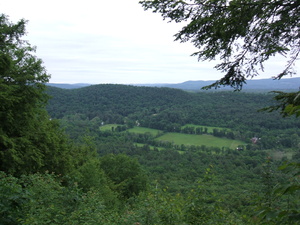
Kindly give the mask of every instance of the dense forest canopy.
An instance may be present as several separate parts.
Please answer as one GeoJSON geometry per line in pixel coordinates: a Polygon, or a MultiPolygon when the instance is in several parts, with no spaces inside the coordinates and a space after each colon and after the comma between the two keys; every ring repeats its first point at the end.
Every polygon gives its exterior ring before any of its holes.
{"type": "MultiPolygon", "coordinates": [[[[111,84],[104,84],[69,90],[49,87],[47,91],[52,97],[47,108],[52,118],[58,118],[70,137],[78,143],[82,143],[82,137],[86,135],[93,137],[95,148],[99,155],[104,157],[108,154],[125,154],[137,159],[147,173],[150,183],[156,187],[168,188],[166,193],[174,194],[179,193],[191,199],[195,198],[197,207],[192,209],[186,206],[185,210],[193,210],[188,212],[178,208],[178,213],[171,214],[180,220],[180,213],[185,214],[187,224],[206,224],[210,222],[214,223],[222,217],[227,221],[229,218],[219,213],[217,208],[224,210],[232,210],[236,213],[243,214],[249,209],[246,205],[252,205],[248,193],[254,198],[261,198],[273,207],[268,208],[256,205],[257,209],[250,208],[254,211],[260,209],[264,219],[268,217],[285,223],[282,218],[269,216],[275,212],[274,207],[279,204],[285,205],[284,200],[271,204],[267,193],[271,192],[271,186],[283,181],[287,175],[276,172],[276,167],[282,162],[289,159],[295,162],[299,161],[299,121],[296,117],[282,118],[279,112],[258,112],[258,110],[275,103],[273,93],[249,93],[224,91],[192,93],[170,88],[140,87],[111,84]],[[180,145],[170,142],[159,142],[160,136],[166,133],[192,135],[212,136],[230,139],[243,140],[246,146],[238,148],[219,147],[199,145],[180,145]],[[188,192],[196,186],[200,187],[201,194],[188,192]],[[146,127],[145,133],[139,133],[137,127],[146,127]],[[254,195],[260,191],[264,197],[254,195]],[[257,138],[257,143],[250,139],[257,138]],[[217,192],[223,196],[216,197],[217,192]],[[204,213],[199,213],[200,208],[204,213]]],[[[244,220],[237,223],[252,223],[252,219],[248,221],[244,220]]],[[[178,201],[176,207],[180,205],[180,199],[171,201],[178,201]]],[[[283,211],[278,210],[275,214],[279,215],[283,211]]],[[[167,221],[162,224],[171,224],[167,221]]],[[[298,207],[296,201],[294,207],[298,207]]]]}
{"type": "Polygon", "coordinates": [[[47,107],[48,111],[52,117],[60,119],[67,115],[81,114],[90,120],[97,118],[106,123],[117,123],[124,124],[126,120],[134,121],[139,120],[141,126],[166,130],[167,124],[177,124],[181,125],[192,123],[202,125],[213,125],[222,127],[237,128],[249,127],[250,130],[261,129],[270,129],[299,128],[299,121],[291,117],[283,119],[276,111],[270,114],[262,112],[256,113],[259,110],[276,102],[272,99],[274,95],[266,93],[234,93],[229,91],[209,93],[202,92],[196,93],[190,93],[179,90],[167,88],[135,87],[135,86],[104,84],[106,85],[94,85],[84,88],[69,90],[48,87],[48,92],[52,97],[50,103],[47,107]],[[163,124],[165,120],[165,127],[163,124]]]}

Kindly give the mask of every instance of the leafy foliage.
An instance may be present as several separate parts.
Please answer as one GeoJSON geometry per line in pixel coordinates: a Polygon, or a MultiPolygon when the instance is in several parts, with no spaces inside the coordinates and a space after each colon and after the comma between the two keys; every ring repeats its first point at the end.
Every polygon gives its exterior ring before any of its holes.
{"type": "MultiPolygon", "coordinates": [[[[272,185],[268,184],[267,186],[268,188],[266,201],[261,204],[257,211],[262,224],[299,224],[299,220],[300,216],[299,207],[300,188],[299,181],[299,163],[285,163],[278,168],[284,174],[284,179],[272,185]]],[[[270,178],[267,179],[270,180],[270,178]]]]}
{"type": "Polygon", "coordinates": [[[121,199],[126,199],[134,196],[145,190],[147,186],[147,182],[145,174],[142,170],[137,160],[132,159],[125,155],[115,155],[109,154],[111,155],[106,155],[101,158],[101,162],[100,166],[108,177],[112,182],[112,189],[120,194],[121,199]]]}
{"type": "Polygon", "coordinates": [[[271,112],[275,110],[276,110],[280,109],[281,113],[284,117],[289,116],[296,115],[294,116],[299,117],[300,115],[300,92],[296,92],[288,93],[278,91],[274,91],[275,94],[276,92],[276,96],[273,98],[279,102],[279,104],[272,106],[267,107],[263,109],[263,110],[271,112]]]}
{"type": "Polygon", "coordinates": [[[106,223],[105,214],[105,208],[101,192],[93,191],[83,192],[75,185],[63,186],[57,179],[58,177],[52,174],[36,174],[23,176],[18,179],[7,175],[1,172],[0,187],[1,202],[0,209],[0,220],[1,224],[93,224],[106,223]]]}
{"type": "Polygon", "coordinates": [[[0,224],[109,224],[113,225],[164,224],[297,224],[299,220],[299,162],[281,166],[283,174],[274,169],[284,160],[279,157],[276,161],[268,157],[267,170],[263,170],[263,163],[271,149],[289,150],[296,162],[299,158],[299,151],[295,153],[299,143],[298,121],[291,118],[283,121],[278,114],[256,114],[256,109],[270,100],[270,95],[256,95],[225,93],[188,93],[172,89],[148,88],[119,85],[100,85],[66,92],[55,87],[47,90],[55,96],[48,108],[53,118],[63,118],[60,122],[50,119],[44,108],[47,97],[44,92],[44,84],[49,77],[41,65],[41,61],[31,54],[34,49],[20,39],[24,34],[25,20],[14,25],[10,23],[3,14],[0,18],[1,61],[0,66],[0,120],[0,224]],[[226,136],[245,141],[257,133],[263,138],[254,144],[248,143],[247,148],[235,150],[228,148],[222,148],[157,142],[156,138],[167,131],[180,132],[187,134],[226,136]],[[118,125],[107,130],[98,128],[109,121],[118,125]],[[132,127],[141,125],[162,130],[136,129],[132,127]],[[67,138],[59,123],[63,124],[74,142],[67,138]],[[126,132],[127,127],[138,131],[138,133],[126,132]],[[227,131],[218,127],[230,127],[227,131]],[[253,217],[252,212],[256,213],[258,217],[253,217]],[[258,194],[265,189],[265,194],[258,194]],[[265,177],[261,183],[261,176],[265,177]],[[205,125],[210,126],[210,131],[205,125]]]}
{"type": "Polygon", "coordinates": [[[0,102],[1,102],[0,109],[0,170],[4,171],[17,175],[48,170],[59,173],[66,173],[70,164],[67,141],[61,131],[57,122],[51,121],[45,109],[45,105],[48,97],[44,92],[46,83],[50,77],[42,65],[42,61],[34,55],[35,48],[30,46],[27,42],[21,39],[25,34],[25,27],[26,21],[22,20],[15,24],[10,23],[5,15],[1,14],[0,19],[0,102]]]}

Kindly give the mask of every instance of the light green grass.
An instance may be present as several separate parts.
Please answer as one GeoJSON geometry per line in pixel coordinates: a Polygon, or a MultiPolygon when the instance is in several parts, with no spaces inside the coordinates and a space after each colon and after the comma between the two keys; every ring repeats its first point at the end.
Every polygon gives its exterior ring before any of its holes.
{"type": "Polygon", "coordinates": [[[235,140],[224,138],[215,137],[211,135],[196,135],[177,133],[167,133],[155,139],[161,141],[166,141],[179,145],[183,144],[186,145],[192,145],[199,146],[203,145],[207,146],[220,147],[218,148],[227,147],[233,149],[237,148],[240,145],[244,145],[247,143],[237,140],[235,140]]]}
{"type": "Polygon", "coordinates": [[[224,130],[231,131],[231,129],[222,127],[205,126],[201,125],[189,124],[185,124],[187,125],[182,126],[182,128],[187,127],[194,127],[195,129],[199,127],[199,128],[202,127],[203,129],[205,128],[209,129],[207,131],[208,133],[212,133],[213,131],[213,129],[224,130]]]}
{"type": "Polygon", "coordinates": [[[161,132],[162,132],[162,131],[155,129],[148,128],[142,127],[137,127],[136,125],[136,127],[128,129],[127,131],[129,132],[136,133],[149,133],[154,136],[155,136],[161,132]]]}

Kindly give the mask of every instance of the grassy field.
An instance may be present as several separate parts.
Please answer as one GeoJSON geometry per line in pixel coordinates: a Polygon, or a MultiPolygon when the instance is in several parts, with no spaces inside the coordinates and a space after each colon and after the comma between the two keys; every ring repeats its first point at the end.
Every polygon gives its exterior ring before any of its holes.
{"type": "Polygon", "coordinates": [[[153,135],[154,136],[155,136],[161,132],[162,132],[162,131],[155,129],[148,128],[142,127],[136,127],[132,128],[126,130],[129,132],[136,133],[149,133],[153,135]]]}
{"type": "MultiPolygon", "coordinates": [[[[240,145],[246,145],[246,143],[241,141],[224,138],[215,137],[211,135],[198,135],[178,133],[168,133],[162,134],[164,133],[160,130],[142,127],[136,127],[125,130],[134,133],[149,133],[154,136],[158,135],[160,133],[163,135],[155,139],[161,141],[167,141],[179,145],[183,144],[184,145],[191,145],[200,146],[202,145],[222,148],[223,147],[227,147],[233,149],[237,148],[240,145]]],[[[101,131],[112,131],[112,127],[122,126],[119,124],[108,124],[101,127],[100,128],[101,131]]],[[[224,129],[226,128],[215,127],[201,126],[208,128],[208,132],[212,132],[213,129],[224,129]]],[[[188,124],[184,126],[202,127],[198,125],[188,124]]]]}
{"type": "Polygon", "coordinates": [[[227,147],[233,149],[234,149],[240,145],[244,145],[247,144],[243,142],[238,140],[233,140],[225,138],[221,138],[215,137],[211,135],[196,135],[177,133],[167,133],[155,139],[161,141],[166,141],[179,145],[183,144],[186,145],[194,145],[199,146],[203,145],[207,146],[220,147],[218,148],[227,147]]]}

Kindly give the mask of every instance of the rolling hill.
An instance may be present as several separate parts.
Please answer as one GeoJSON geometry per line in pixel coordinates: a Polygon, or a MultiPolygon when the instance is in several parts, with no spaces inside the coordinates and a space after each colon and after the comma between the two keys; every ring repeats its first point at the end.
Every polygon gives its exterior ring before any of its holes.
{"type": "Polygon", "coordinates": [[[272,99],[273,95],[266,93],[247,93],[226,91],[222,92],[204,92],[192,93],[176,89],[169,88],[147,87],[141,87],[125,85],[103,84],[101,85],[94,85],[77,89],[63,89],[52,87],[48,87],[48,93],[52,96],[47,107],[49,114],[54,118],[60,119],[70,115],[80,115],[80,117],[90,120],[97,118],[105,123],[113,123],[122,124],[128,121],[139,121],[143,127],[155,128],[163,130],[170,130],[179,125],[192,124],[244,129],[256,131],[263,129],[282,129],[296,127],[300,127],[299,121],[292,118],[283,118],[276,112],[270,113],[262,112],[258,113],[257,111],[262,108],[275,104],[272,99]]]}
{"type": "MultiPolygon", "coordinates": [[[[298,90],[300,86],[300,78],[284,78],[286,79],[276,80],[268,79],[248,80],[246,85],[244,85],[243,90],[250,91],[258,90],[262,91],[263,90],[267,91],[276,90],[298,90]]],[[[174,84],[168,83],[141,84],[134,84],[133,86],[156,87],[166,87],[185,90],[194,91],[200,91],[202,87],[212,84],[212,83],[216,81],[211,80],[209,81],[204,81],[201,80],[197,81],[188,81],[181,83],[174,84]]],[[[92,85],[93,84],[84,84],[80,83],[76,84],[67,84],[53,83],[49,83],[48,86],[58,87],[60,88],[69,89],[80,88],[92,85]]],[[[228,87],[223,87],[218,90],[232,90],[232,88],[228,87]]]]}

